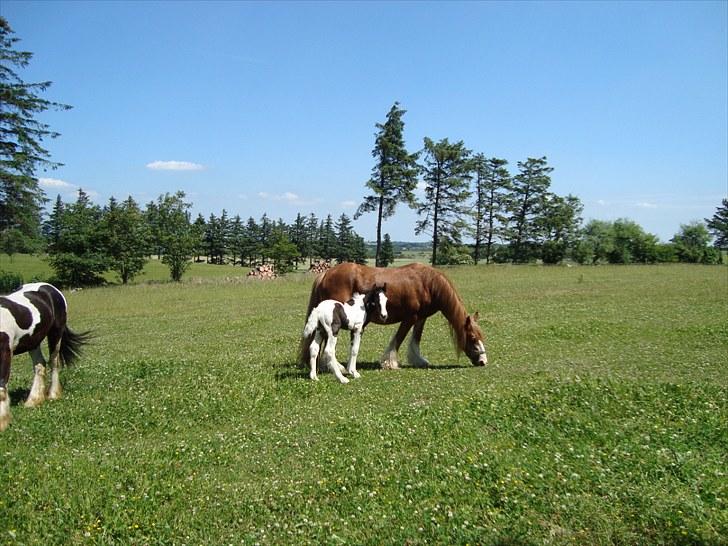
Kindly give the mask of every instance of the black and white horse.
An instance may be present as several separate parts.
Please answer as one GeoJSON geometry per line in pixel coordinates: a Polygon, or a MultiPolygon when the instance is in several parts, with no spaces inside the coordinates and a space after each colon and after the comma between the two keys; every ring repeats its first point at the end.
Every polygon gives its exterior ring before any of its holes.
{"type": "Polygon", "coordinates": [[[386,320],[387,316],[386,301],[386,284],[380,287],[376,286],[366,294],[355,293],[350,301],[344,303],[334,300],[325,300],[319,303],[310,313],[302,335],[303,339],[307,339],[316,332],[310,344],[310,378],[318,381],[317,370],[317,360],[322,343],[324,341],[324,356],[329,367],[341,383],[350,382],[341,372],[345,371],[354,378],[359,378],[360,374],[356,371],[356,361],[360,345],[363,328],[375,317],[381,320],[386,320]],[[348,365],[346,369],[337,361],[335,353],[338,333],[342,329],[351,330],[351,345],[348,365]]]}
{"type": "Polygon", "coordinates": [[[10,422],[10,403],[8,389],[12,355],[29,352],[35,373],[30,393],[25,403],[25,407],[35,407],[47,399],[59,399],[62,392],[59,375],[60,364],[69,365],[79,356],[81,346],[89,341],[89,332],[75,333],[67,327],[67,305],[65,297],[58,289],[48,283],[35,283],[24,285],[16,291],[6,296],[0,296],[0,431],[5,430],[10,422]],[[41,342],[48,338],[49,356],[51,372],[51,385],[46,394],[45,385],[46,362],[41,351],[41,342]]]}

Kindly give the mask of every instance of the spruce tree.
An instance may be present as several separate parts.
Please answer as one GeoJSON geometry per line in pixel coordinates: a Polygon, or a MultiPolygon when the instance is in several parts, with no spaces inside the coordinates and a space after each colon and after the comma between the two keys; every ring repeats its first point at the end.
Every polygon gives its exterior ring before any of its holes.
{"type": "Polygon", "coordinates": [[[376,161],[371,176],[365,185],[373,192],[366,196],[354,215],[355,219],[368,212],[376,212],[377,216],[376,250],[375,259],[376,265],[380,264],[382,222],[394,214],[398,203],[405,203],[412,207],[415,206],[414,190],[417,184],[418,169],[417,162],[418,154],[409,154],[406,149],[403,134],[404,124],[402,118],[405,112],[396,101],[388,113],[384,124],[375,124],[378,130],[372,154],[376,161]]]}
{"type": "Polygon", "coordinates": [[[31,52],[14,50],[18,39],[5,18],[0,17],[0,122],[0,241],[4,246],[8,244],[19,245],[26,251],[32,251],[40,239],[42,209],[46,201],[45,195],[38,183],[37,174],[39,170],[55,169],[63,164],[50,160],[50,154],[42,145],[43,139],[59,137],[59,133],[52,131],[48,125],[36,120],[36,116],[50,109],[67,110],[70,106],[43,99],[38,95],[50,88],[51,82],[25,83],[15,70],[27,67],[33,55],[31,52]]]}
{"type": "Polygon", "coordinates": [[[706,224],[710,232],[715,239],[714,246],[720,249],[724,250],[728,249],[728,199],[724,198],[711,219],[706,219],[706,224]]]}
{"type": "Polygon", "coordinates": [[[511,185],[510,175],[506,167],[508,162],[503,159],[494,158],[486,159],[483,154],[478,154],[475,159],[475,170],[476,174],[475,191],[474,222],[473,230],[474,244],[473,260],[476,265],[482,257],[488,263],[492,262],[494,251],[493,247],[497,237],[501,236],[507,222],[507,208],[511,185]]]}

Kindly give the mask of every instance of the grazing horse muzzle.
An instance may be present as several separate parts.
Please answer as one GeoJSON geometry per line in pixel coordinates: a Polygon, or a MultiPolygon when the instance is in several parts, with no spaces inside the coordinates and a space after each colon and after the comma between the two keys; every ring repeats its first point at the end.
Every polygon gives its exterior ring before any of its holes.
{"type": "Polygon", "coordinates": [[[473,348],[473,350],[468,355],[471,361],[474,366],[483,366],[487,365],[488,361],[486,351],[484,345],[482,341],[478,341],[473,348]]]}

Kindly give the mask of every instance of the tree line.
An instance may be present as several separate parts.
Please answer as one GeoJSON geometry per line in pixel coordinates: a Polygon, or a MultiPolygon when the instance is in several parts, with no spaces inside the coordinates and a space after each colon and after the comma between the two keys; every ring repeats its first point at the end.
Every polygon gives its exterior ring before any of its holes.
{"type": "Polygon", "coordinates": [[[114,271],[122,283],[127,283],[140,273],[150,257],[155,255],[169,267],[172,280],[179,281],[193,260],[244,266],[271,263],[280,274],[295,270],[301,262],[319,259],[328,261],[365,263],[368,257],[364,239],[354,231],[350,218],[344,213],[334,220],[330,214],[323,220],[312,213],[306,216],[299,213],[290,225],[280,219],[273,221],[265,214],[258,220],[251,217],[244,221],[239,215],[232,217],[224,210],[218,215],[212,214],[206,219],[200,213],[193,221],[190,211],[192,203],[186,201],[184,192],[161,195],[142,209],[131,196],[121,202],[112,197],[104,208],[94,204],[83,190],[79,190],[77,200],[72,203],[64,203],[59,195],[42,231],[50,264],[59,284],[77,286],[102,283],[102,275],[109,270],[114,271]]]}

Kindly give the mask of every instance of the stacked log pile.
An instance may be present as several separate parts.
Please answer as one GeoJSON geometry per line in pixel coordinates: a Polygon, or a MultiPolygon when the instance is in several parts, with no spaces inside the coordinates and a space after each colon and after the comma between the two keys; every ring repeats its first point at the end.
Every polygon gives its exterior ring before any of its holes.
{"type": "Polygon", "coordinates": [[[309,268],[309,272],[316,274],[316,275],[325,271],[332,267],[331,261],[319,260],[312,263],[309,268]]]}
{"type": "Polygon", "coordinates": [[[271,280],[277,277],[272,264],[263,264],[255,267],[248,273],[248,277],[252,277],[257,278],[263,280],[271,280]]]}

